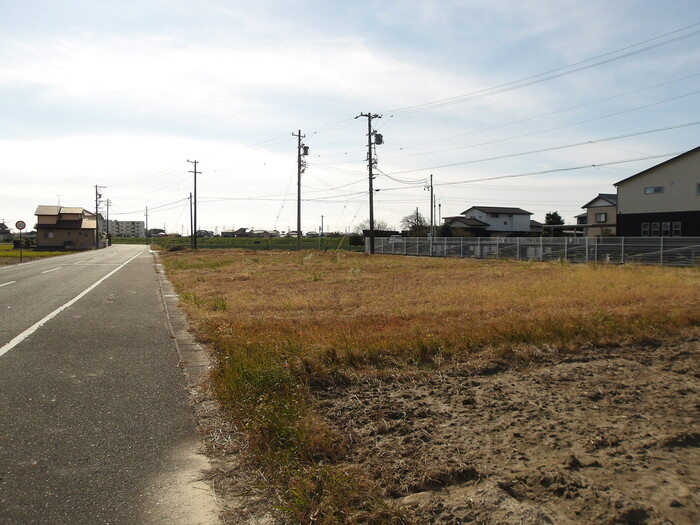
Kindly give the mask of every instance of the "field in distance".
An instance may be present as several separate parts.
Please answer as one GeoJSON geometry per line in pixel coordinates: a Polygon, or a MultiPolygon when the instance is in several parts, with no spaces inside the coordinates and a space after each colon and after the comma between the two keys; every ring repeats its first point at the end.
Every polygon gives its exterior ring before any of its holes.
{"type": "MultiPolygon", "coordinates": [[[[316,523],[565,522],[694,523],[700,499],[700,458],[698,452],[700,273],[697,268],[678,268],[372,256],[346,252],[263,252],[221,250],[162,253],[163,262],[200,341],[208,343],[217,366],[211,379],[231,432],[223,442],[221,429],[210,432],[210,452],[254,462],[269,481],[258,497],[271,500],[264,512],[254,505],[249,509],[252,523],[258,512],[301,523],[314,519],[316,523]]],[[[246,504],[230,499],[231,515],[244,516],[246,504]]]]}

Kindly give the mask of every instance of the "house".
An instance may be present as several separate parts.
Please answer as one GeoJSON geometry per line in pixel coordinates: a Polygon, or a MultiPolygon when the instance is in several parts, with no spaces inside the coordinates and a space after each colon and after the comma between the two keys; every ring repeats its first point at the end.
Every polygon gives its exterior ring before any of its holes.
{"type": "MultiPolygon", "coordinates": [[[[80,207],[68,207],[40,205],[35,212],[37,219],[37,248],[80,248],[84,249],[95,248],[98,243],[97,238],[98,232],[96,215],[80,207]]],[[[105,246],[101,238],[100,245],[105,246]]]]}
{"type": "Polygon", "coordinates": [[[471,233],[475,235],[492,235],[496,234],[503,235],[510,235],[518,233],[531,233],[531,222],[530,217],[532,213],[519,208],[474,206],[466,210],[457,216],[443,218],[444,224],[453,229],[471,233]]]}
{"type": "Polygon", "coordinates": [[[11,231],[7,226],[5,223],[0,223],[0,242],[9,242],[13,240],[13,235],[11,231]]]}
{"type": "Polygon", "coordinates": [[[617,235],[622,236],[641,236],[645,237],[672,236],[700,236],[700,146],[616,183],[617,191],[617,235]]]}
{"type": "Polygon", "coordinates": [[[617,215],[617,194],[598,194],[598,196],[583,206],[581,207],[587,211],[581,216],[577,216],[577,224],[585,226],[587,237],[596,237],[614,235],[616,234],[617,215]],[[584,221],[579,221],[582,217],[584,221]]]}

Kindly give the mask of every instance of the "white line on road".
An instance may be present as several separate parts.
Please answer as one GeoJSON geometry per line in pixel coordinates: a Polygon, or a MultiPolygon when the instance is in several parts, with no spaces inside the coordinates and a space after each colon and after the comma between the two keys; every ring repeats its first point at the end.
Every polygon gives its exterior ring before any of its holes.
{"type": "Polygon", "coordinates": [[[63,267],[58,267],[56,268],[55,268],[41,272],[43,274],[49,273],[60,269],[63,267]]]}
{"type": "Polygon", "coordinates": [[[0,287],[2,287],[13,284],[17,281],[11,281],[9,282],[5,282],[7,283],[0,284],[0,287]]]}
{"type": "Polygon", "coordinates": [[[8,352],[32,334],[44,324],[75,303],[111,276],[143,253],[143,250],[97,281],[75,297],[46,316],[17,336],[0,348],[0,357],[8,352]]]}

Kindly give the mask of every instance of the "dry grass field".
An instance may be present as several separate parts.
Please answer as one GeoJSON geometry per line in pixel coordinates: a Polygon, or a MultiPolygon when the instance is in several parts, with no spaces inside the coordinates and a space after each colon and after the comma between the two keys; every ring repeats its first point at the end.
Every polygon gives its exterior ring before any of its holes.
{"type": "Polygon", "coordinates": [[[251,522],[344,523],[696,523],[700,501],[698,328],[700,324],[700,273],[699,269],[375,256],[343,252],[252,252],[226,250],[164,253],[161,258],[199,341],[209,345],[215,365],[211,384],[226,419],[209,431],[209,450],[223,461],[212,477],[229,498],[230,523],[251,522]]]}

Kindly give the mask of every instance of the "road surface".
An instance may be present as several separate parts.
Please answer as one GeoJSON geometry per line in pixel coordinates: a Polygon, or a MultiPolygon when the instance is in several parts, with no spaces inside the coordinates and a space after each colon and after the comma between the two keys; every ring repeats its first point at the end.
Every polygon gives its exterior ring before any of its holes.
{"type": "Polygon", "coordinates": [[[196,453],[199,442],[182,372],[178,367],[178,354],[172,338],[152,254],[147,247],[122,245],[96,251],[74,254],[0,268],[0,480],[0,524],[85,524],[216,523],[216,511],[208,486],[196,480],[207,461],[196,453]]]}

